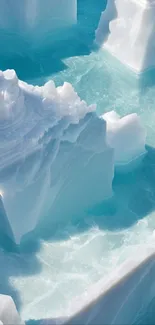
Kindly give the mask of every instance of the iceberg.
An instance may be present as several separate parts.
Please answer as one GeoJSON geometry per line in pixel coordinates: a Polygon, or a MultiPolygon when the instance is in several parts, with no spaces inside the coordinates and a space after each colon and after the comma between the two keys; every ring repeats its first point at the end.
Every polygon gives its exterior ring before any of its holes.
{"type": "Polygon", "coordinates": [[[155,28],[155,23],[154,19],[155,13],[155,0],[134,0],[130,1],[124,0],[111,0],[113,1],[108,0],[106,10],[102,12],[98,27],[96,31],[96,43],[107,50],[115,57],[124,64],[128,66],[137,73],[140,73],[155,66],[154,52],[155,40],[154,34],[155,28]]]}
{"type": "Polygon", "coordinates": [[[19,243],[23,235],[34,229],[41,217],[50,216],[51,227],[55,224],[80,215],[84,213],[93,205],[112,195],[113,163],[113,149],[109,148],[106,142],[106,122],[96,115],[94,105],[88,106],[77,95],[70,84],[66,83],[61,87],[56,88],[52,81],[47,82],[43,87],[35,87],[18,80],[14,70],[1,71],[0,82],[0,176],[0,188],[3,211],[3,224],[7,224],[7,234],[9,238],[11,233],[16,243],[19,243]],[[5,220],[9,221],[10,228],[5,220]]]}
{"type": "Polygon", "coordinates": [[[0,293],[0,325],[8,325],[12,324],[20,325],[24,325],[24,323],[21,319],[18,313],[15,305],[12,298],[11,297],[6,295],[1,295],[0,293]]]}
{"type": "Polygon", "coordinates": [[[0,183],[1,205],[1,232],[18,244],[24,235],[34,230],[41,220],[49,220],[51,229],[58,224],[62,224],[74,218],[79,218],[87,214],[87,211],[95,205],[112,196],[112,185],[115,164],[127,164],[144,153],[146,133],[136,114],[119,119],[118,115],[114,112],[110,112],[99,118],[95,111],[96,105],[88,106],[77,94],[69,83],[64,83],[64,85],[56,88],[54,83],[51,79],[42,87],[29,85],[19,80],[14,70],[8,70],[0,73],[0,183]]]}

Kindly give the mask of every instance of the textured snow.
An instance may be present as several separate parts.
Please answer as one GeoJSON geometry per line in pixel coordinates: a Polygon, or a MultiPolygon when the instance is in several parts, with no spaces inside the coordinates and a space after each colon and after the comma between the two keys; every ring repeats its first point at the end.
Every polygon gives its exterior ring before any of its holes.
{"type": "Polygon", "coordinates": [[[11,297],[6,295],[1,295],[0,293],[0,324],[8,325],[12,324],[13,325],[24,325],[24,321],[23,323],[17,311],[17,310],[12,298],[11,297]]]}
{"type": "Polygon", "coordinates": [[[102,12],[98,27],[96,31],[96,42],[102,47],[106,49],[119,60],[124,64],[128,66],[135,71],[139,73],[147,69],[151,68],[155,66],[154,51],[154,46],[155,40],[154,36],[155,24],[154,18],[155,14],[155,0],[134,0],[130,1],[126,0],[113,0],[111,1],[107,1],[107,5],[106,10],[102,12]]]}
{"type": "Polygon", "coordinates": [[[51,80],[41,87],[29,85],[19,80],[14,70],[8,70],[0,73],[0,185],[2,214],[1,219],[1,231],[17,243],[19,243],[23,235],[33,230],[41,219],[50,218],[51,225],[68,221],[75,217],[79,218],[89,209],[112,195],[112,184],[115,162],[119,164],[128,163],[145,152],[145,132],[136,114],[119,120],[117,115],[113,112],[105,114],[105,119],[97,116],[95,112],[95,105],[88,106],[78,96],[71,85],[67,83],[57,89],[51,80]]]}

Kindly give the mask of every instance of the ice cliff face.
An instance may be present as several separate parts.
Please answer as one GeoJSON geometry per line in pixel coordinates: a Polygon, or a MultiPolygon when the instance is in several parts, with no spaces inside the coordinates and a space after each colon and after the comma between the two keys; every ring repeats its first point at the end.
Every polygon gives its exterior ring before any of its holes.
{"type": "Polygon", "coordinates": [[[22,236],[35,228],[40,219],[50,217],[51,226],[77,216],[85,214],[87,210],[108,197],[112,196],[112,184],[115,162],[126,163],[145,152],[145,132],[136,115],[119,120],[114,112],[100,118],[95,114],[95,105],[89,106],[80,99],[70,84],[66,83],[61,87],[56,88],[53,81],[49,81],[42,87],[35,87],[18,80],[16,74],[12,69],[0,73],[0,182],[1,204],[1,226],[0,231],[8,236],[18,244],[22,236]],[[133,134],[137,137],[136,143],[133,134]],[[105,118],[108,122],[107,128],[105,118]],[[124,136],[124,140],[119,139],[124,136]]]}
{"type": "Polygon", "coordinates": [[[108,50],[112,54],[123,63],[128,66],[135,71],[139,73],[145,70],[155,66],[154,52],[155,42],[155,19],[154,21],[155,13],[155,0],[134,0],[130,1],[124,0],[108,0],[106,9],[101,15],[101,16],[98,28],[96,32],[96,42],[101,46],[108,50]]]}

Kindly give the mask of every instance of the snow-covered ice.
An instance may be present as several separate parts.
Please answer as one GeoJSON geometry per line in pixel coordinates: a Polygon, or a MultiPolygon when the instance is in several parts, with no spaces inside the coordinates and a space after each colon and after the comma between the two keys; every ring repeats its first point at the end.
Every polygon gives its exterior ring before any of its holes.
{"type": "Polygon", "coordinates": [[[98,27],[96,31],[96,42],[101,46],[102,46],[115,56],[119,60],[123,63],[128,66],[135,71],[139,73],[147,69],[151,68],[155,66],[154,50],[155,42],[155,22],[154,18],[155,14],[155,0],[134,0],[130,1],[126,0],[108,0],[106,9],[102,12],[98,27]]]}

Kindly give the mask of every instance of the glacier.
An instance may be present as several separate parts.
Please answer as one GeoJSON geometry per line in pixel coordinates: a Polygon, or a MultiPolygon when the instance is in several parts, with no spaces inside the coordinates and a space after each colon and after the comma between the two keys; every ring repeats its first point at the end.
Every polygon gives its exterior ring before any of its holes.
{"type": "Polygon", "coordinates": [[[70,84],[66,83],[62,86],[56,88],[54,83],[51,79],[42,87],[29,85],[19,80],[14,70],[0,71],[0,182],[1,204],[1,233],[5,233],[7,237],[19,244],[24,235],[34,230],[40,220],[50,220],[50,228],[59,223],[63,224],[74,217],[79,218],[95,205],[112,196],[112,185],[115,164],[127,164],[145,153],[146,132],[137,115],[130,115],[120,120],[113,111],[101,117],[97,116],[94,105],[87,106],[85,102],[81,100],[70,84]],[[118,140],[124,136],[124,142],[118,140]]]}
{"type": "Polygon", "coordinates": [[[155,66],[154,53],[155,40],[154,36],[155,26],[154,18],[155,12],[155,0],[134,0],[130,1],[124,0],[113,0],[111,1],[107,1],[107,5],[105,11],[102,12],[98,27],[96,31],[96,36],[95,40],[97,44],[105,49],[109,52],[121,62],[129,67],[137,73],[141,73],[155,66]]]}

